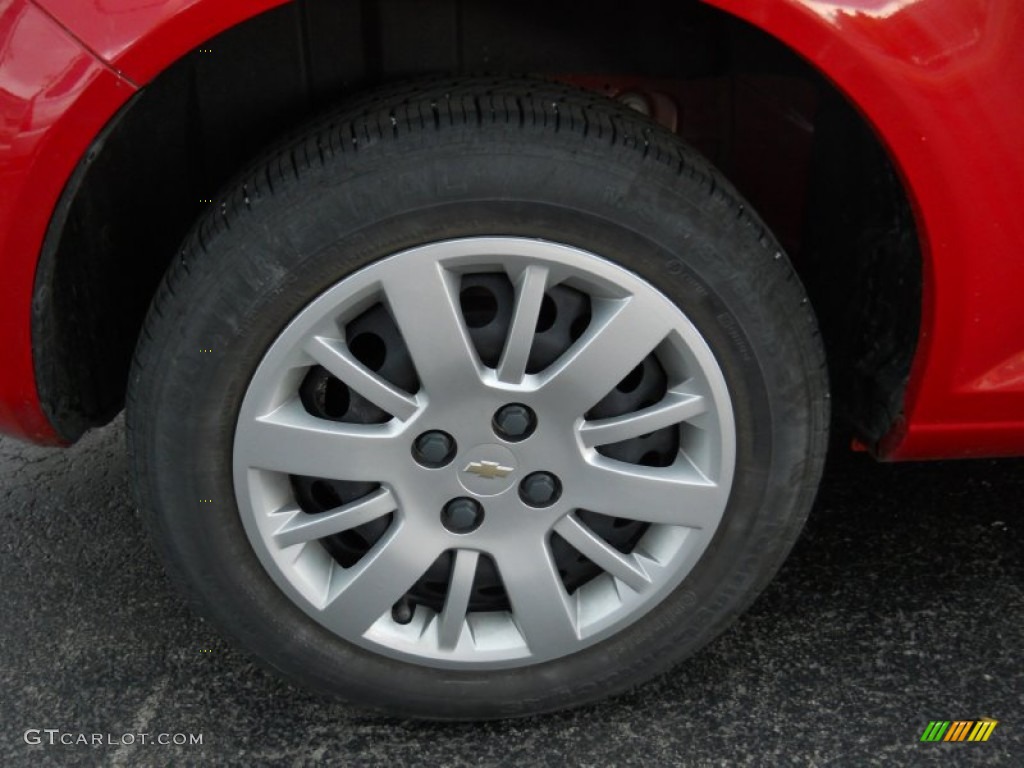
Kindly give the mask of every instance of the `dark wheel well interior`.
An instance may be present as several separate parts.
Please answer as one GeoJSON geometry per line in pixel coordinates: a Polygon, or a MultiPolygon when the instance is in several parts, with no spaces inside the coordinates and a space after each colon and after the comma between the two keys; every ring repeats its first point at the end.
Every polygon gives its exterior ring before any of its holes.
{"type": "Polygon", "coordinates": [[[44,410],[68,441],[114,417],[123,405],[132,353],[155,287],[190,226],[234,173],[278,135],[350,94],[399,78],[434,73],[530,73],[569,81],[628,101],[639,97],[650,112],[704,152],[750,200],[789,251],[818,314],[828,354],[838,435],[875,443],[898,417],[920,326],[921,258],[907,196],[884,149],[861,117],[827,81],[782,45],[752,27],[699,3],[658,0],[636,14],[609,0],[581,5],[560,0],[352,0],[299,0],[245,22],[190,52],[137,94],[99,137],[69,183],[50,226],[37,273],[32,317],[37,381],[44,410]]]}

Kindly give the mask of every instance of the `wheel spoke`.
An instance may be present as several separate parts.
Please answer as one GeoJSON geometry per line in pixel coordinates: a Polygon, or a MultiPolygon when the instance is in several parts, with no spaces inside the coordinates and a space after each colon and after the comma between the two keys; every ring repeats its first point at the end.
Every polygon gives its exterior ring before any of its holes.
{"type": "Polygon", "coordinates": [[[524,269],[517,282],[517,290],[516,303],[506,344],[497,371],[497,380],[508,383],[519,383],[525,374],[529,356],[533,342],[542,302],[547,285],[549,269],[538,265],[531,265],[524,269]]]}
{"type": "Polygon", "coordinates": [[[315,417],[306,412],[298,399],[293,399],[270,414],[254,419],[245,424],[236,447],[238,458],[250,467],[314,477],[358,481],[377,481],[380,477],[382,468],[395,460],[394,430],[387,425],[368,425],[336,423],[315,417]]]}
{"type": "Polygon", "coordinates": [[[726,504],[727,490],[680,465],[662,468],[631,465],[598,457],[593,465],[581,473],[575,495],[578,507],[607,515],[658,524],[677,525],[700,529],[710,529],[717,525],[726,504]]]}
{"type": "Polygon", "coordinates": [[[391,611],[393,606],[427,570],[441,552],[426,545],[422,533],[406,521],[401,521],[355,565],[348,569],[337,568],[329,592],[327,603],[323,610],[323,620],[330,626],[350,634],[354,632],[360,635],[381,617],[391,611]]]}
{"type": "Polygon", "coordinates": [[[480,554],[472,550],[457,550],[455,555],[447,597],[438,621],[438,643],[441,648],[450,650],[456,647],[464,626],[480,554]]]}
{"type": "Polygon", "coordinates": [[[408,420],[418,409],[416,398],[395,386],[370,370],[355,358],[343,341],[317,336],[310,340],[305,349],[308,354],[329,372],[372,403],[402,421],[408,420]]]}
{"type": "Polygon", "coordinates": [[[668,335],[670,328],[655,307],[634,297],[608,302],[588,330],[561,359],[547,376],[543,385],[543,393],[555,407],[571,405],[576,413],[585,412],[607,394],[668,335]]]}
{"type": "Polygon", "coordinates": [[[622,581],[635,591],[639,592],[650,583],[650,578],[637,560],[636,556],[622,553],[598,536],[575,516],[571,515],[564,518],[553,529],[572,546],[605,571],[622,581]]]}
{"type": "Polygon", "coordinates": [[[407,271],[400,276],[389,277],[383,284],[389,308],[408,349],[421,382],[430,395],[451,389],[453,382],[464,383],[480,379],[475,350],[464,325],[454,277],[435,262],[425,261],[421,263],[411,262],[407,271]]]}
{"type": "Polygon", "coordinates": [[[531,652],[536,655],[557,655],[571,650],[579,640],[575,619],[575,607],[562,582],[545,540],[540,540],[527,549],[517,547],[498,559],[498,567],[512,606],[513,617],[531,652]]]}
{"type": "Polygon", "coordinates": [[[382,488],[366,497],[337,508],[330,512],[319,514],[310,514],[299,511],[274,534],[275,541],[283,547],[318,539],[345,531],[375,520],[397,509],[397,503],[392,491],[382,488]]]}
{"type": "Polygon", "coordinates": [[[587,422],[580,427],[580,435],[584,445],[589,448],[628,440],[670,426],[684,422],[707,411],[707,406],[703,397],[678,391],[670,391],[662,401],[650,407],[631,413],[620,416],[587,422]]]}

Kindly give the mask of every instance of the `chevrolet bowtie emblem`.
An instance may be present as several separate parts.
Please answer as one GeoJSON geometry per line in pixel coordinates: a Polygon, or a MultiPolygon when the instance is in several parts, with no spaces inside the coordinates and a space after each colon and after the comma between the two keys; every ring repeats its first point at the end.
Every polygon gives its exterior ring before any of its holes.
{"type": "Polygon", "coordinates": [[[489,479],[504,478],[515,470],[511,467],[502,466],[498,462],[486,461],[480,462],[471,462],[465,467],[464,472],[471,473],[483,478],[489,479]]]}

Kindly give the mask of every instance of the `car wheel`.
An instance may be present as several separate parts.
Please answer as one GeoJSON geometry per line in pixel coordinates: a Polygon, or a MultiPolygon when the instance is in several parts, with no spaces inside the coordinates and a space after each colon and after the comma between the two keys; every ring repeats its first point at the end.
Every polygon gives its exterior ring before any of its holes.
{"type": "Polygon", "coordinates": [[[807,514],[821,472],[828,416],[824,360],[811,310],[791,266],[770,234],[718,173],[670,132],[603,98],[546,82],[469,79],[404,85],[327,116],[271,150],[228,188],[189,236],[153,303],[139,346],[129,391],[128,428],[139,506],[172,572],[200,609],[271,667],[300,683],[398,714],[434,718],[486,718],[529,714],[580,704],[635,686],[699,649],[741,612],[778,568],[807,514]]]}

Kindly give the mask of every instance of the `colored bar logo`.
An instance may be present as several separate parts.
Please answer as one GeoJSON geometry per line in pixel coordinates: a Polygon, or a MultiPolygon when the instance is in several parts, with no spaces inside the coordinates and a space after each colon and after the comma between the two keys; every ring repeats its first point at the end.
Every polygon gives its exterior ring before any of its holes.
{"type": "Polygon", "coordinates": [[[921,742],[940,742],[987,741],[999,721],[989,718],[983,718],[977,721],[930,721],[920,738],[921,742]]]}

